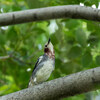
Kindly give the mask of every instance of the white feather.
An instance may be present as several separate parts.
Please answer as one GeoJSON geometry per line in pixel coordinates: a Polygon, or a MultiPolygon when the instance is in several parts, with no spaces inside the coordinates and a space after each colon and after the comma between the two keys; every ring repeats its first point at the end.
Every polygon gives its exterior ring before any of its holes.
{"type": "Polygon", "coordinates": [[[44,62],[44,65],[36,74],[37,83],[40,83],[45,81],[49,78],[51,74],[54,69],[53,62],[52,60],[47,60],[49,61],[44,62]]]}
{"type": "Polygon", "coordinates": [[[36,76],[34,79],[34,82],[36,82],[37,78],[36,80],[36,76]]]}

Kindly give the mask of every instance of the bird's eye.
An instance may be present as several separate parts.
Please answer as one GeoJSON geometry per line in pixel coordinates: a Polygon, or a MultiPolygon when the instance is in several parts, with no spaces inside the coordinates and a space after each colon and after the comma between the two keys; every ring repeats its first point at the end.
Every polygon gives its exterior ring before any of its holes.
{"type": "Polygon", "coordinates": [[[47,45],[44,46],[47,47],[47,45]]]}

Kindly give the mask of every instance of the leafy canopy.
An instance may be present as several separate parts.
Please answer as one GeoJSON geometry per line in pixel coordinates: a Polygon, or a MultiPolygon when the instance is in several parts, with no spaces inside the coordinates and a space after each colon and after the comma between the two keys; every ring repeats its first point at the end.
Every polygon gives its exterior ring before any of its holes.
{"type": "MultiPolygon", "coordinates": [[[[69,19],[61,19],[57,20],[53,20],[36,22],[29,23],[10,26],[2,27],[0,29],[0,56],[3,56],[10,55],[10,58],[3,60],[5,59],[0,59],[0,95],[8,94],[9,93],[26,88],[30,77],[32,73],[32,69],[34,68],[34,65],[37,60],[39,56],[43,54],[43,48],[49,37],[50,37],[54,45],[56,58],[55,69],[50,78],[48,79],[50,80],[63,76],[73,73],[81,71],[87,69],[99,66],[100,64],[100,27],[99,22],[95,22],[83,20],[69,19]]],[[[28,9],[33,8],[39,8],[50,6],[67,5],[84,3],[84,5],[91,6],[95,4],[97,8],[100,0],[47,0],[0,0],[0,13],[6,12],[19,11],[28,9]]],[[[88,96],[86,95],[78,95],[80,96],[75,96],[71,98],[65,99],[63,100],[80,100],[84,99],[88,96]]]]}

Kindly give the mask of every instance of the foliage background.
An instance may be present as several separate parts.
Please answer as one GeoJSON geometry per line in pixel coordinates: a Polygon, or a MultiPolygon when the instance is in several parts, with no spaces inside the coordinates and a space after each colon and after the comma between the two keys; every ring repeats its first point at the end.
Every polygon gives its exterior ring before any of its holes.
{"type": "MultiPolygon", "coordinates": [[[[50,80],[70,74],[84,70],[91,68],[98,67],[100,64],[100,23],[98,22],[89,21],[85,20],[67,19],[57,19],[59,20],[54,20],[35,22],[4,27],[0,27],[0,54],[1,58],[3,56],[9,55],[11,56],[7,59],[0,59],[0,95],[4,95],[10,93],[26,88],[31,75],[33,67],[39,56],[43,54],[43,48],[49,37],[50,37],[53,44],[54,44],[56,59],[56,68],[53,73],[49,79],[50,80]]],[[[45,7],[52,6],[65,5],[78,4],[82,3],[87,6],[97,7],[98,9],[99,4],[99,0],[44,0],[0,0],[0,13],[3,13],[15,11],[19,11],[28,9],[32,9],[45,7]]],[[[70,98],[66,98],[62,100],[100,100],[100,94],[99,90],[97,91],[91,92],[84,94],[78,95],[70,98]]]]}

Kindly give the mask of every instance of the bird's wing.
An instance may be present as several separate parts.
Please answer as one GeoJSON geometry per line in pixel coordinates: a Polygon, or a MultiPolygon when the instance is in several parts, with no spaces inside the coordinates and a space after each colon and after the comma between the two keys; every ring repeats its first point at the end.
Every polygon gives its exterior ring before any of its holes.
{"type": "MultiPolygon", "coordinates": [[[[35,71],[38,66],[41,62],[43,58],[43,56],[40,56],[38,59],[32,72],[32,74],[35,74],[35,71]]],[[[28,87],[33,86],[34,82],[33,84],[33,81],[30,80],[32,80],[34,75],[32,75],[29,81],[28,87]]]]}
{"type": "Polygon", "coordinates": [[[40,56],[38,59],[32,72],[34,72],[34,71],[39,64],[42,60],[43,56],[40,56]]]}

